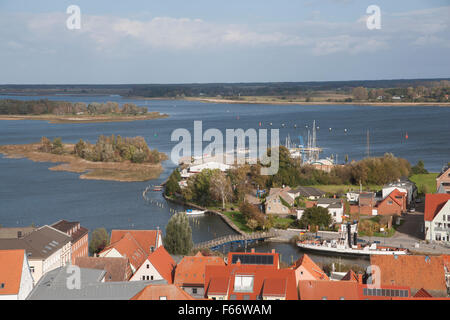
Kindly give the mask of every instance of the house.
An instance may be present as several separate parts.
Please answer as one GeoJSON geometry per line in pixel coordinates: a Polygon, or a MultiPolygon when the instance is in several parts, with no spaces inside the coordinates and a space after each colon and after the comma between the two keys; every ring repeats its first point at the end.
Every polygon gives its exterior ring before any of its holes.
{"type": "Polygon", "coordinates": [[[322,207],[328,209],[328,211],[332,218],[334,223],[342,223],[344,214],[344,204],[342,200],[341,199],[329,198],[321,198],[317,200],[317,207],[322,207]]]}
{"type": "Polygon", "coordinates": [[[225,262],[221,257],[213,256],[204,256],[200,251],[194,256],[186,256],[176,265],[174,280],[174,284],[181,288],[191,296],[199,299],[204,298],[205,294],[204,286],[206,265],[214,265],[225,266],[225,262]]]}
{"type": "Polygon", "coordinates": [[[450,242],[450,194],[426,194],[425,201],[425,210],[424,214],[425,230],[425,240],[433,241],[437,241],[450,242]]]}
{"type": "Polygon", "coordinates": [[[19,239],[0,239],[0,250],[9,249],[9,250],[18,249],[25,249],[30,267],[35,283],[47,272],[65,265],[70,264],[71,260],[71,237],[66,234],[47,225],[42,227],[41,227],[19,239]]]}
{"type": "Polygon", "coordinates": [[[173,273],[176,263],[170,255],[163,246],[159,246],[154,252],[150,253],[140,266],[131,277],[130,281],[153,280],[166,280],[169,284],[173,283],[173,273]]]}
{"type": "Polygon", "coordinates": [[[325,272],[306,254],[305,254],[296,261],[292,267],[295,273],[296,284],[301,280],[329,280],[329,279],[325,272]]]}
{"type": "Polygon", "coordinates": [[[88,240],[88,236],[89,230],[85,228],[80,226],[80,222],[70,222],[65,220],[61,220],[52,225],[52,227],[58,230],[63,232],[72,237],[72,264],[74,264],[76,258],[81,257],[88,257],[89,255],[88,249],[89,245],[88,240]]]}
{"type": "Polygon", "coordinates": [[[265,210],[266,214],[287,215],[291,214],[291,209],[295,201],[293,197],[288,192],[291,190],[290,187],[286,187],[282,188],[271,188],[269,194],[266,198],[265,210]]]}
{"type": "Polygon", "coordinates": [[[322,197],[327,193],[317,188],[300,186],[296,188],[288,191],[289,195],[294,199],[298,198],[299,197],[305,198],[311,200],[316,200],[322,197]]]}
{"type": "Polygon", "coordinates": [[[450,295],[450,255],[442,255],[441,257],[443,258],[445,271],[445,275],[447,287],[447,291],[448,291],[450,295]]]}
{"type": "Polygon", "coordinates": [[[310,164],[314,169],[323,171],[328,173],[332,172],[331,171],[335,166],[331,159],[320,159],[316,161],[315,161],[310,164]]]}
{"type": "Polygon", "coordinates": [[[277,253],[252,253],[229,253],[228,258],[228,263],[226,266],[210,265],[206,266],[205,277],[205,297],[209,299],[218,300],[298,300],[298,295],[294,270],[291,268],[279,269],[279,258],[277,253]]]}
{"type": "Polygon", "coordinates": [[[188,171],[190,173],[199,173],[206,169],[213,170],[218,169],[223,172],[227,171],[231,169],[231,166],[227,164],[219,162],[217,162],[211,161],[213,162],[208,162],[190,167],[188,171]]]}
{"type": "Polygon", "coordinates": [[[399,216],[408,211],[406,207],[407,203],[407,193],[403,192],[396,188],[394,188],[392,192],[388,195],[381,201],[377,203],[376,208],[378,215],[397,215],[399,216]]]}
{"type": "Polygon", "coordinates": [[[77,257],[74,264],[75,265],[81,268],[90,269],[105,270],[105,282],[116,281],[128,281],[132,274],[131,268],[129,263],[128,258],[120,257],[77,257]]]}
{"type": "Polygon", "coordinates": [[[112,230],[111,234],[110,243],[103,251],[99,253],[99,257],[124,257],[128,258],[132,272],[135,273],[140,268],[151,252],[152,252],[162,245],[162,235],[160,230],[112,230]]]}
{"type": "Polygon", "coordinates": [[[403,193],[406,193],[407,197],[407,205],[411,205],[417,196],[417,188],[414,182],[413,182],[406,178],[402,178],[395,182],[392,182],[383,186],[382,191],[382,198],[384,199],[396,189],[403,193]]]}
{"type": "Polygon", "coordinates": [[[358,198],[358,204],[356,205],[350,205],[350,213],[352,214],[371,215],[377,215],[375,207],[376,203],[375,198],[375,193],[371,192],[360,192],[358,198]]]}
{"type": "Polygon", "coordinates": [[[194,298],[177,286],[173,284],[155,284],[147,286],[141,291],[131,298],[130,300],[194,300],[194,298]]]}
{"type": "Polygon", "coordinates": [[[132,282],[128,281],[106,282],[105,277],[106,272],[103,270],[79,268],[78,271],[79,276],[77,280],[73,281],[74,272],[70,266],[66,266],[51,271],[44,275],[34,288],[26,300],[129,300],[144,289],[147,286],[153,284],[167,284],[165,280],[153,281],[140,281],[132,282]],[[71,287],[66,284],[71,283],[80,287],[71,287]]]}
{"type": "MultiPolygon", "coordinates": [[[[447,289],[445,279],[444,262],[442,257],[436,256],[402,255],[371,255],[370,260],[372,266],[377,266],[379,280],[379,284],[387,286],[391,285],[398,286],[405,286],[410,287],[413,296],[422,288],[435,297],[447,297],[447,289]]],[[[372,282],[369,277],[368,283],[372,282]]]]}
{"type": "Polygon", "coordinates": [[[26,251],[23,249],[18,249],[16,250],[0,250],[0,300],[25,300],[33,288],[33,279],[28,262],[26,251]]]}
{"type": "Polygon", "coordinates": [[[440,173],[436,179],[436,187],[438,190],[442,187],[445,192],[446,193],[450,193],[450,166],[448,165],[442,169],[440,173]]]}

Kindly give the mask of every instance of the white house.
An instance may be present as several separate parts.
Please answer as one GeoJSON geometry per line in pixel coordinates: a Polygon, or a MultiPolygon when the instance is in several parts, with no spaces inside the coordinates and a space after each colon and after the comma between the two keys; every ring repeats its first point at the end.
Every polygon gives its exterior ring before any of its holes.
{"type": "Polygon", "coordinates": [[[344,205],[342,200],[340,199],[320,198],[317,202],[317,206],[320,207],[326,208],[332,217],[334,223],[342,223],[342,219],[344,215],[344,205]]]}
{"type": "Polygon", "coordinates": [[[0,250],[0,300],[25,300],[32,290],[33,288],[33,280],[26,253],[24,249],[18,249],[16,250],[0,250]]]}
{"type": "Polygon", "coordinates": [[[161,280],[165,280],[169,283],[173,283],[173,273],[176,263],[170,255],[163,246],[159,246],[155,251],[151,253],[138,269],[136,271],[130,279],[130,281],[161,280]]]}
{"type": "Polygon", "coordinates": [[[450,194],[427,194],[425,202],[425,214],[424,218],[425,222],[425,240],[433,241],[444,242],[450,243],[450,194]]]}
{"type": "Polygon", "coordinates": [[[414,182],[411,181],[407,179],[401,179],[396,182],[394,182],[384,185],[382,189],[382,198],[384,199],[396,189],[400,190],[399,191],[407,194],[407,204],[410,205],[413,201],[417,195],[417,188],[414,182]]]}

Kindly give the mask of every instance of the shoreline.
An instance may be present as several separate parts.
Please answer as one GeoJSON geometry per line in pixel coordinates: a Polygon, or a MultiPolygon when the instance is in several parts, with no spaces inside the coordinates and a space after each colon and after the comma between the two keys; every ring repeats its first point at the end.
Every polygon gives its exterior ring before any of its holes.
{"type": "Polygon", "coordinates": [[[167,114],[162,114],[158,112],[151,112],[144,115],[92,115],[94,116],[88,115],[31,115],[0,115],[0,120],[8,121],[25,120],[34,120],[47,121],[50,123],[58,124],[67,123],[93,123],[116,122],[129,122],[143,120],[151,120],[168,118],[170,116],[167,114]]]}
{"type": "Polygon", "coordinates": [[[337,105],[368,106],[389,107],[398,107],[419,106],[428,107],[426,106],[435,107],[450,107],[450,102],[445,103],[439,102],[393,102],[389,103],[385,102],[334,102],[324,101],[320,102],[290,101],[277,101],[255,100],[233,100],[213,98],[184,98],[179,100],[193,101],[197,101],[207,103],[230,104],[255,104],[278,105],[304,105],[311,106],[316,105],[320,106],[337,105]]]}
{"type": "MultiPolygon", "coordinates": [[[[60,171],[71,172],[80,174],[79,179],[127,182],[140,182],[157,179],[163,171],[161,162],[157,164],[133,163],[129,161],[119,162],[92,162],[69,154],[57,155],[59,154],[46,153],[38,151],[40,144],[35,142],[35,144],[13,145],[0,145],[0,154],[3,154],[5,158],[14,159],[20,159],[25,158],[34,162],[46,162],[56,164],[48,169],[52,171],[60,171]]],[[[74,144],[64,144],[65,150],[73,150],[74,144]]]]}

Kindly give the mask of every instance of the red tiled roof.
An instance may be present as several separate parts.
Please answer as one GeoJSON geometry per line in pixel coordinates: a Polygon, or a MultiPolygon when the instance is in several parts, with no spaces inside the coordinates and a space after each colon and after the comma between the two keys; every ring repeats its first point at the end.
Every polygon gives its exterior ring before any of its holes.
{"type": "Polygon", "coordinates": [[[169,284],[173,283],[173,279],[172,274],[176,263],[170,255],[163,246],[161,246],[148,256],[148,259],[153,266],[160,274],[163,278],[167,280],[169,284]]]}
{"type": "Polygon", "coordinates": [[[426,194],[425,201],[425,210],[424,217],[425,221],[432,221],[442,208],[450,198],[450,194],[426,194]]]}
{"type": "Polygon", "coordinates": [[[411,288],[411,290],[419,290],[423,288],[428,291],[446,292],[447,289],[445,279],[443,258],[436,256],[430,256],[408,255],[401,256],[381,255],[371,255],[371,264],[377,266],[380,270],[381,285],[388,285],[407,286],[411,288]]]}
{"type": "Polygon", "coordinates": [[[358,287],[358,283],[353,281],[339,281],[317,280],[300,280],[298,284],[299,295],[301,300],[339,300],[343,299],[348,300],[359,300],[360,298],[358,287]]]}
{"type": "Polygon", "coordinates": [[[387,196],[389,197],[396,202],[399,206],[403,206],[403,205],[402,201],[396,198],[398,196],[402,197],[406,196],[406,193],[402,192],[397,189],[395,189],[387,196]]]}
{"type": "Polygon", "coordinates": [[[345,276],[340,280],[343,281],[354,281],[359,282],[359,280],[358,276],[353,270],[349,270],[345,276]]]}
{"type": "Polygon", "coordinates": [[[318,280],[329,280],[328,276],[325,273],[306,253],[302,257],[297,260],[294,264],[293,269],[297,269],[301,266],[308,270],[308,271],[312,276],[318,280]]]}
{"type": "Polygon", "coordinates": [[[210,265],[206,265],[205,280],[206,295],[224,294],[228,293],[228,299],[232,294],[238,300],[242,300],[246,297],[252,300],[256,300],[261,296],[268,292],[272,295],[275,294],[280,295],[283,290],[280,280],[284,280],[286,284],[283,296],[286,300],[297,300],[298,298],[295,277],[295,272],[292,268],[280,269],[276,266],[270,265],[255,265],[229,264],[225,266],[210,265]],[[253,276],[253,288],[251,292],[247,292],[235,291],[234,285],[235,281],[235,277],[240,275],[245,276],[253,276]],[[264,284],[268,284],[268,291],[264,291],[264,284]]]}
{"type": "Polygon", "coordinates": [[[181,286],[185,284],[198,285],[203,285],[205,278],[205,271],[206,265],[219,265],[224,266],[225,264],[224,260],[220,257],[214,256],[203,256],[200,252],[194,256],[185,256],[178,264],[175,269],[174,284],[181,286]]]}
{"type": "Polygon", "coordinates": [[[145,251],[148,254],[152,253],[150,249],[152,246],[155,250],[157,245],[156,241],[157,235],[161,238],[161,230],[112,230],[111,235],[110,244],[120,240],[126,233],[131,234],[134,238],[145,251]]]}
{"type": "Polygon", "coordinates": [[[193,300],[195,299],[183,290],[176,286],[172,284],[156,284],[154,285],[150,285],[146,287],[141,291],[133,297],[132,296],[131,300],[161,300],[162,297],[165,297],[166,300],[193,300]]]}
{"type": "Polygon", "coordinates": [[[25,249],[19,249],[17,250],[0,250],[0,295],[15,295],[19,293],[20,288],[20,284],[22,276],[22,270],[25,253],[25,249]]]}
{"type": "Polygon", "coordinates": [[[131,277],[132,273],[129,263],[128,258],[116,257],[77,257],[74,264],[82,268],[106,270],[105,280],[106,282],[115,281],[127,281],[131,277]]]}
{"type": "Polygon", "coordinates": [[[107,247],[99,254],[101,254],[110,250],[114,248],[124,257],[128,258],[130,262],[136,270],[141,266],[146,259],[148,255],[135,239],[130,233],[125,233],[121,239],[117,241],[112,243],[107,247]]]}
{"type": "Polygon", "coordinates": [[[271,278],[264,280],[263,287],[263,296],[270,296],[285,297],[286,295],[287,283],[287,279],[285,278],[271,278]]]}

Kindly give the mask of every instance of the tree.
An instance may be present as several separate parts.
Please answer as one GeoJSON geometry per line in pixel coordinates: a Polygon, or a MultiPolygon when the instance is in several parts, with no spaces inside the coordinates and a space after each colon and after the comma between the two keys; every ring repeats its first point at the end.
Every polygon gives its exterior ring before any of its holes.
{"type": "Polygon", "coordinates": [[[192,236],[192,230],[189,224],[188,216],[183,212],[174,214],[170,219],[166,227],[166,235],[164,238],[164,246],[167,251],[172,254],[183,255],[187,255],[191,251],[193,247],[192,236]]]}
{"type": "Polygon", "coordinates": [[[42,137],[40,143],[39,151],[47,153],[50,153],[52,150],[52,145],[51,141],[47,138],[46,137],[42,137]]]}
{"type": "Polygon", "coordinates": [[[89,251],[91,255],[97,254],[102,251],[105,247],[109,245],[109,236],[105,228],[96,228],[92,233],[91,240],[89,246],[89,251]]]}
{"type": "Polygon", "coordinates": [[[61,138],[58,137],[53,140],[51,149],[51,153],[57,154],[61,154],[65,151],[64,150],[61,138]]]}
{"type": "Polygon", "coordinates": [[[213,199],[222,201],[222,208],[225,209],[226,201],[230,199],[232,195],[232,191],[230,179],[221,171],[217,169],[213,171],[210,180],[210,192],[213,199]]]}
{"type": "Polygon", "coordinates": [[[307,208],[304,212],[300,220],[301,225],[305,226],[305,227],[309,225],[312,226],[317,226],[322,229],[324,228],[328,228],[331,224],[332,222],[332,218],[328,211],[328,209],[321,207],[310,207],[312,208],[307,208]]]}
{"type": "Polygon", "coordinates": [[[419,160],[417,164],[411,168],[411,173],[414,174],[428,174],[428,172],[425,168],[424,166],[424,162],[421,160],[419,160]]]}

